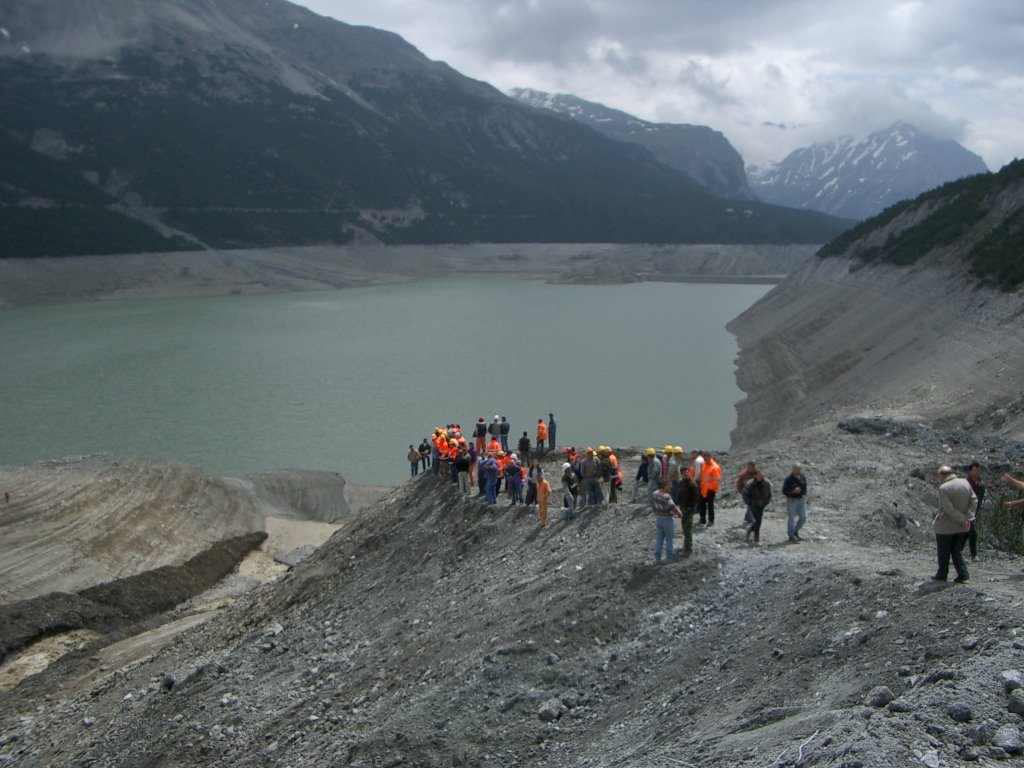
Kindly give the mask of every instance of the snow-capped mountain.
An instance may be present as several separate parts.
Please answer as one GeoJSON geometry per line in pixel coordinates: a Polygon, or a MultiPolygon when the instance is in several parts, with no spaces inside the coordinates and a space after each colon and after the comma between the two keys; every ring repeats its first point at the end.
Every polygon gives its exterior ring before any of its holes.
{"type": "Polygon", "coordinates": [[[793,151],[779,163],[761,167],[751,166],[748,171],[751,186],[756,194],[768,203],[819,211],[846,218],[867,219],[899,201],[911,198],[947,182],[989,170],[982,159],[952,139],[937,139],[902,121],[860,139],[845,137],[833,142],[813,145],[793,151]]]}
{"type": "Polygon", "coordinates": [[[699,125],[649,122],[623,112],[567,94],[552,94],[531,89],[517,88],[507,92],[510,96],[528,105],[567,115],[615,140],[639,145],[649,150],[661,163],[684,172],[707,189],[721,196],[736,199],[756,199],[748,184],[742,157],[723,134],[707,126],[699,125]]]}

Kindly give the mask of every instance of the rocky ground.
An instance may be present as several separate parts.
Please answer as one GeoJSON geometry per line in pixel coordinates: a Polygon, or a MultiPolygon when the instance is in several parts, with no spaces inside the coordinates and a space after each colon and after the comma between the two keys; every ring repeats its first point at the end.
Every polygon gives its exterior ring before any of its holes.
{"type": "MultiPolygon", "coordinates": [[[[1024,560],[983,548],[968,585],[936,584],[929,526],[937,465],[981,460],[991,477],[1024,461],[1021,444],[880,419],[816,423],[786,439],[764,443],[755,456],[778,487],[792,459],[803,460],[810,483],[810,519],[802,544],[786,544],[782,503],[771,505],[759,547],[744,542],[740,506],[732,493],[723,493],[716,527],[698,530],[694,555],[664,567],[653,566],[654,523],[643,504],[621,503],[540,528],[530,512],[459,497],[448,482],[422,476],[340,523],[339,533],[281,580],[240,598],[222,613],[123,665],[102,638],[0,696],[0,762],[28,766],[386,766],[531,765],[626,766],[859,766],[995,764],[1020,753],[1024,694],[1019,693],[1024,622],[1020,592],[1024,560]]],[[[749,456],[724,456],[725,475],[733,476],[749,456]]],[[[622,451],[629,477],[637,454],[622,451]]]]}

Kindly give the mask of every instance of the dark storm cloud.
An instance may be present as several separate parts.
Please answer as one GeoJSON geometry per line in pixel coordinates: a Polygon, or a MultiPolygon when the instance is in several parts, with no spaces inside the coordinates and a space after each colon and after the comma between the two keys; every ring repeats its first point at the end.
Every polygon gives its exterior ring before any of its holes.
{"type": "Polygon", "coordinates": [[[432,58],[445,60],[460,71],[503,88],[518,86],[573,93],[650,119],[704,123],[724,132],[750,160],[779,159],[802,142],[873,130],[902,119],[939,135],[961,139],[996,167],[1020,153],[1024,127],[1024,2],[1013,0],[723,0],[347,0],[299,0],[315,10],[351,23],[367,24],[396,31],[432,58]]]}

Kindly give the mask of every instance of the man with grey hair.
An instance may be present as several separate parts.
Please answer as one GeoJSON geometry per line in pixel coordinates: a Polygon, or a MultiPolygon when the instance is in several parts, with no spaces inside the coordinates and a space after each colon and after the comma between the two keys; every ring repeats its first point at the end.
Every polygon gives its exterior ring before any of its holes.
{"type": "Polygon", "coordinates": [[[789,543],[796,543],[800,541],[799,531],[806,522],[806,503],[807,481],[802,472],[802,465],[798,463],[793,463],[791,472],[783,481],[782,492],[786,499],[787,515],[787,530],[789,543]]]}
{"type": "Polygon", "coordinates": [[[968,481],[957,477],[950,466],[944,465],[938,469],[939,484],[937,512],[933,522],[933,530],[935,534],[938,568],[933,580],[945,582],[948,576],[949,562],[951,558],[957,574],[954,582],[963,583],[969,580],[968,569],[963,558],[961,541],[970,529],[970,522],[974,516],[977,498],[968,481]]]}

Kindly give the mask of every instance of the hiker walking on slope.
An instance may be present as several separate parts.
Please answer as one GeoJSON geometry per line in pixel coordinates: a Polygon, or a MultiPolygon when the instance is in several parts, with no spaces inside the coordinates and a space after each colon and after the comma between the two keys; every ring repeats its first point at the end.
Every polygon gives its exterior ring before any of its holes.
{"type": "Polygon", "coordinates": [[[772,490],[770,482],[765,478],[762,470],[756,468],[754,476],[744,487],[743,499],[750,508],[754,522],[747,528],[746,539],[749,543],[752,535],[755,544],[759,544],[760,532],[764,511],[772,499],[772,490]]]}
{"type": "Polygon", "coordinates": [[[806,521],[806,504],[807,482],[806,478],[802,472],[802,464],[794,463],[790,474],[785,478],[782,488],[782,493],[786,497],[787,517],[787,531],[789,544],[801,541],[799,533],[806,521]]]}
{"type": "Polygon", "coordinates": [[[655,516],[656,528],[656,541],[654,551],[656,564],[671,563],[674,558],[673,546],[674,528],[673,517],[682,517],[680,510],[673,501],[670,493],[671,483],[667,480],[663,480],[652,496],[652,510],[655,516]],[[663,545],[665,552],[665,561],[662,560],[663,545]]]}
{"type": "MultiPolygon", "coordinates": [[[[756,463],[752,461],[747,463],[746,467],[737,477],[735,489],[738,497],[742,498],[743,490],[747,482],[754,477],[756,470],[756,463]]],[[[749,506],[747,504],[744,519],[744,526],[747,527],[753,524],[753,516],[749,506]]]]}

